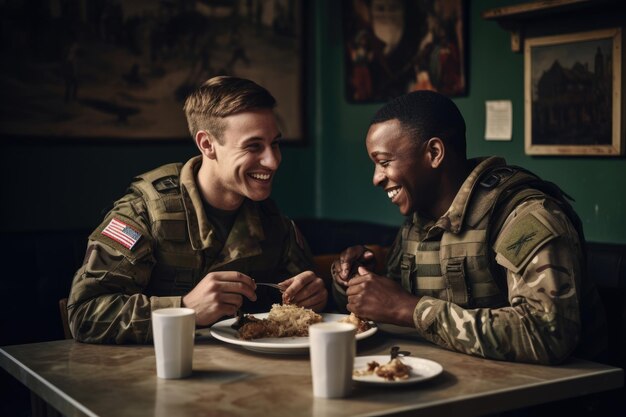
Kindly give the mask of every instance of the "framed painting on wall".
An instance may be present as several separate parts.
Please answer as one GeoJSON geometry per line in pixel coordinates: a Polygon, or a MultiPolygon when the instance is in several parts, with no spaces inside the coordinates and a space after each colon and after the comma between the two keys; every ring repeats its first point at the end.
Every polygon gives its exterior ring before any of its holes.
{"type": "Polygon", "coordinates": [[[0,134],[5,137],[54,138],[89,140],[100,139],[141,140],[190,139],[182,107],[187,94],[215,75],[231,75],[251,79],[269,90],[278,101],[276,112],[285,143],[302,143],[304,136],[303,58],[304,54],[304,0],[200,1],[138,1],[134,0],[62,1],[30,2],[25,0],[0,3],[0,23],[3,28],[0,49],[3,59],[0,68],[0,83],[3,93],[0,102],[0,134]]]}
{"type": "Polygon", "coordinates": [[[414,90],[433,90],[452,97],[466,94],[467,13],[465,0],[343,0],[343,27],[344,37],[346,98],[351,102],[382,102],[414,90]]]}
{"type": "Polygon", "coordinates": [[[601,156],[622,155],[624,150],[624,135],[622,127],[622,39],[622,32],[620,27],[603,30],[525,39],[525,153],[531,155],[588,155],[601,156]]]}

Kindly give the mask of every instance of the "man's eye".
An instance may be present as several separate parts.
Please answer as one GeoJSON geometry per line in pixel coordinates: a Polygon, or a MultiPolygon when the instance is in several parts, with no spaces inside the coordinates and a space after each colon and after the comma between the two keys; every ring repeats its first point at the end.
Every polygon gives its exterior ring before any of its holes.
{"type": "Polygon", "coordinates": [[[261,145],[257,143],[247,144],[246,149],[247,149],[251,151],[256,151],[261,149],[261,145]]]}
{"type": "Polygon", "coordinates": [[[383,167],[387,167],[389,165],[390,161],[388,160],[381,160],[377,162],[383,167]]]}
{"type": "Polygon", "coordinates": [[[277,141],[272,142],[271,146],[274,148],[279,148],[280,146],[280,141],[277,140],[277,141]]]}

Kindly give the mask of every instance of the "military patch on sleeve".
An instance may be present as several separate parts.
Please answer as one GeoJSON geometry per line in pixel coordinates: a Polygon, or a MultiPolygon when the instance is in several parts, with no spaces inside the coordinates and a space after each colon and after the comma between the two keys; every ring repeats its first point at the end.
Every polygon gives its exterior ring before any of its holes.
{"type": "Polygon", "coordinates": [[[136,243],[143,235],[133,227],[118,219],[112,218],[108,225],[102,230],[101,234],[108,237],[128,249],[128,250],[132,250],[136,243]]]}
{"type": "Polygon", "coordinates": [[[555,232],[540,221],[537,217],[530,213],[517,220],[498,237],[495,246],[495,250],[497,253],[496,261],[515,272],[517,272],[529,262],[531,257],[543,244],[558,236],[555,232]]]}

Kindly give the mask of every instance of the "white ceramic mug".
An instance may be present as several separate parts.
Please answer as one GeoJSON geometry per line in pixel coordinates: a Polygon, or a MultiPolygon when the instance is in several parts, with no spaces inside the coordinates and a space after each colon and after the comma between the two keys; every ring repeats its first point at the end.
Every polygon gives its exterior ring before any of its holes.
{"type": "Polygon", "coordinates": [[[356,328],[353,324],[333,322],[323,322],[309,326],[310,351],[311,367],[314,397],[337,398],[348,396],[352,388],[352,377],[353,367],[356,350],[356,328]]]}
{"type": "Polygon", "coordinates": [[[164,379],[183,378],[192,374],[192,369],[195,327],[195,310],[188,308],[165,308],[152,311],[152,323],[157,372],[157,376],[164,379]]]}

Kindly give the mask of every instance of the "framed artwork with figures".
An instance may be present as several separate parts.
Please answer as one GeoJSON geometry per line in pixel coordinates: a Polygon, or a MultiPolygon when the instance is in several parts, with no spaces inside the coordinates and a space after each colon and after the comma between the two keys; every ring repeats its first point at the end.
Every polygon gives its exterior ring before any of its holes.
{"type": "Polygon", "coordinates": [[[0,101],[0,135],[5,139],[68,140],[189,140],[190,136],[182,108],[187,94],[213,75],[230,75],[251,79],[269,90],[277,100],[276,112],[284,144],[304,144],[304,10],[307,0],[205,1],[147,1],[123,0],[31,2],[26,0],[0,2],[0,25],[3,29],[0,46],[3,62],[0,66],[0,85],[3,91],[0,101]]]}
{"type": "Polygon", "coordinates": [[[467,94],[467,72],[466,68],[467,44],[467,0],[343,0],[343,20],[346,99],[351,102],[381,102],[411,91],[425,89],[437,91],[451,97],[461,96],[467,94]]]}

